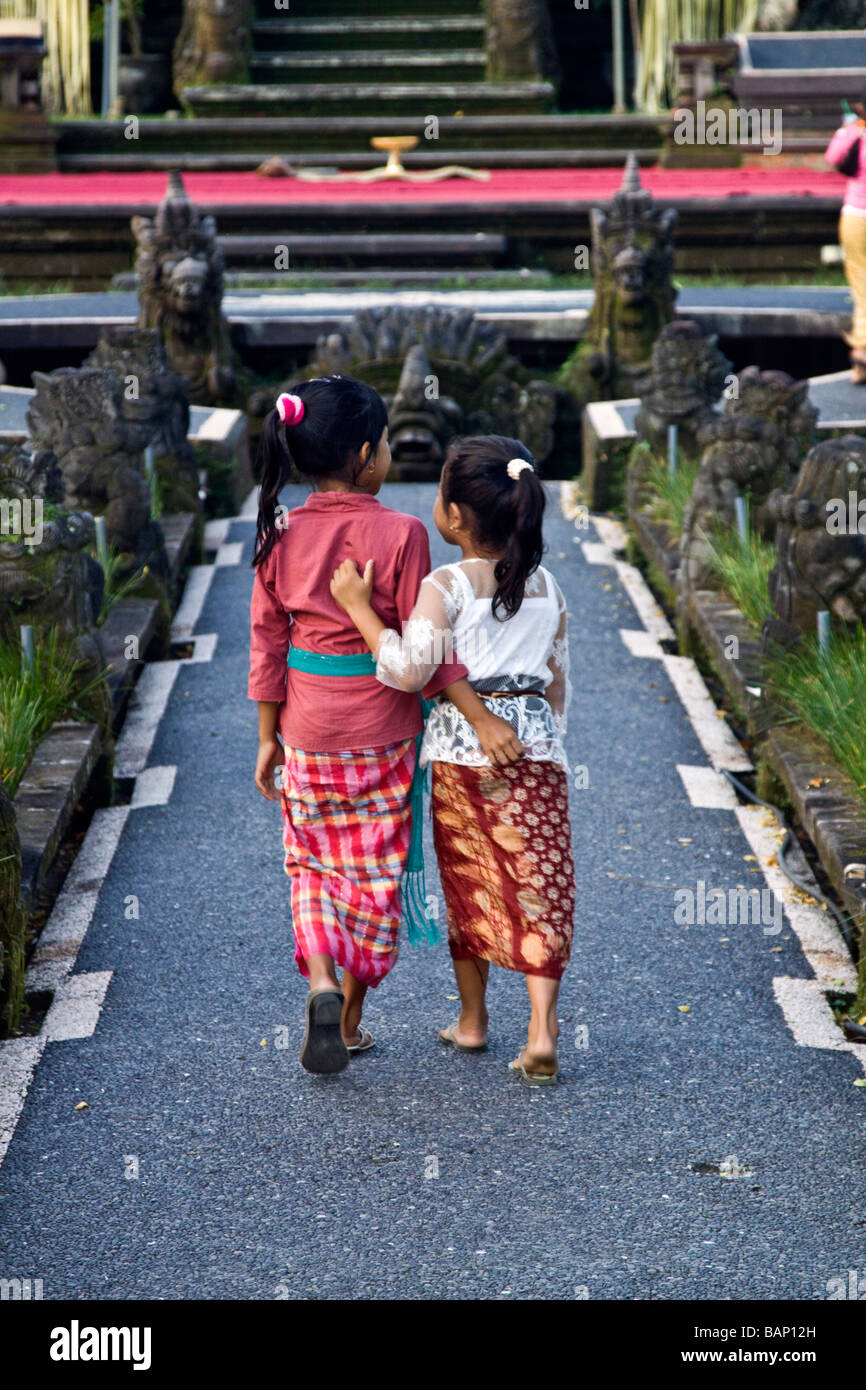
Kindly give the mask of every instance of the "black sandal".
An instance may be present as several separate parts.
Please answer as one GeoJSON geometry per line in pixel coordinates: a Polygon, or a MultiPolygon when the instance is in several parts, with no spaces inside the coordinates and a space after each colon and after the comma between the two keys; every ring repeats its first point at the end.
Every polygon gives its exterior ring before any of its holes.
{"type": "Polygon", "coordinates": [[[309,993],[306,1008],[307,1025],[300,1053],[300,1062],[307,1071],[320,1074],[328,1074],[340,1072],[348,1065],[349,1053],[341,1035],[341,1019],[344,996],[339,990],[329,989],[309,993]]]}

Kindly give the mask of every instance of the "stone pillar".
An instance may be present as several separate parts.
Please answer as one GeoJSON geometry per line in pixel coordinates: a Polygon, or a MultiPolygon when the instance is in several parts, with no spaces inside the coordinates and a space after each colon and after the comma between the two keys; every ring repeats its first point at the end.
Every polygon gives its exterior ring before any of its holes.
{"type": "Polygon", "coordinates": [[[558,80],[558,65],[550,17],[546,0],[485,0],[487,79],[494,81],[522,81],[558,80]]]}
{"type": "Polygon", "coordinates": [[[174,90],[180,100],[183,87],[229,83],[243,83],[249,80],[250,27],[252,19],[252,0],[184,0],[182,25],[174,48],[174,90]]]}

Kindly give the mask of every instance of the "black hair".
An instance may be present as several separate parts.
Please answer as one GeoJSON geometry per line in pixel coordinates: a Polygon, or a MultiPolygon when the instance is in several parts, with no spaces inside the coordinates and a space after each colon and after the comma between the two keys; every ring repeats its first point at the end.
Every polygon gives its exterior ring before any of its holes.
{"type": "Polygon", "coordinates": [[[505,551],[493,570],[496,583],[492,604],[493,614],[501,620],[514,616],[522,604],[527,579],[539,566],[543,554],[542,521],[547,498],[529,450],[518,440],[496,434],[455,439],[449,447],[441,477],[442,500],[446,507],[452,503],[464,506],[472,513],[472,538],[481,546],[505,551]],[[507,464],[517,457],[533,466],[520,471],[515,480],[509,477],[507,464]]]}
{"type": "Polygon", "coordinates": [[[293,465],[302,476],[311,481],[345,476],[351,483],[357,480],[361,447],[368,441],[374,453],[387,425],[387,411],[383,399],[375,389],[349,376],[329,376],[300,383],[292,392],[303,401],[304,413],[300,423],[284,425],[275,406],[265,419],[259,450],[260,484],[256,537],[252,564],[255,568],[266,559],[277,540],[276,507],[280,492],[289,480],[293,465]]]}

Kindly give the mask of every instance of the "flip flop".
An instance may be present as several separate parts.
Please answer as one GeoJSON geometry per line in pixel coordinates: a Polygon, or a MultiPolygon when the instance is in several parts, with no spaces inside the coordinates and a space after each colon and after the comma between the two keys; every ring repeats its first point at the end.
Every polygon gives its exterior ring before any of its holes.
{"type": "Polygon", "coordinates": [[[559,1067],[552,1073],[528,1072],[519,1057],[509,1064],[509,1070],[520,1076],[523,1083],[528,1085],[535,1086],[554,1084],[559,1080],[559,1067]]]}
{"type": "Polygon", "coordinates": [[[479,1052],[487,1050],[488,1045],[486,1042],[479,1045],[466,1045],[459,1042],[455,1036],[455,1030],[457,1026],[456,1023],[440,1031],[438,1035],[440,1041],[444,1044],[453,1046],[457,1051],[469,1053],[479,1052]]]}
{"type": "Polygon", "coordinates": [[[341,1035],[341,1019],[344,997],[341,991],[329,989],[312,992],[308,996],[306,1006],[306,1029],[300,1053],[301,1064],[308,1071],[320,1074],[329,1074],[341,1071],[348,1065],[349,1054],[341,1035]]]}
{"type": "Polygon", "coordinates": [[[356,1044],[345,1044],[349,1054],[356,1054],[367,1050],[374,1045],[374,1039],[372,1034],[361,1023],[357,1030],[361,1037],[361,1041],[356,1044]]]}

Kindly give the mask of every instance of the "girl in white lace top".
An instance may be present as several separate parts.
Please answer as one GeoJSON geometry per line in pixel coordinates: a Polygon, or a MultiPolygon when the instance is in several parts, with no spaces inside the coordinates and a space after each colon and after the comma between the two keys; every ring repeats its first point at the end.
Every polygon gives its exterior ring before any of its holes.
{"type": "Polygon", "coordinates": [[[433,516],[442,537],[461,548],[462,558],[427,575],[403,634],[387,629],[371,608],[372,561],[362,577],[352,559],[335,571],[330,591],[355,623],[377,660],[378,680],[397,689],[419,691],[445,658],[452,654],[468,668],[469,682],[447,688],[451,699],[440,696],[427,721],[421,761],[433,763],[434,838],[447,910],[449,942],[462,1003],[459,1020],[440,1033],[441,1040],[467,1052],[487,1045],[486,984],[490,961],[526,975],[531,1005],[527,1045],[511,1067],[529,1084],[546,1084],[558,1075],[556,1004],[560,979],[570,954],[575,891],[568,805],[568,765],[563,744],[570,691],[565,602],[554,577],[540,564],[545,493],[526,449],[518,440],[487,436],[454,441],[445,462],[433,516]]]}

